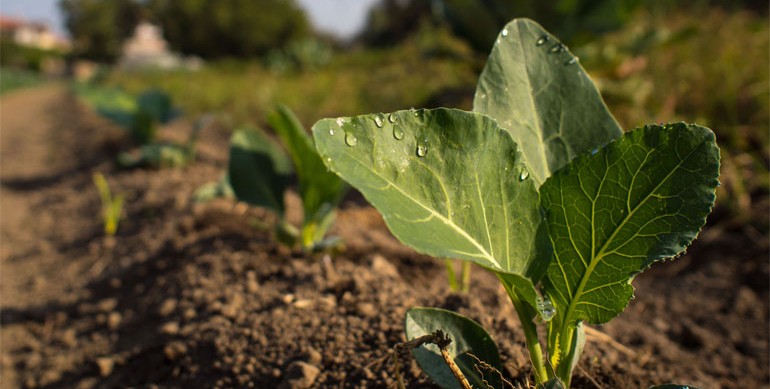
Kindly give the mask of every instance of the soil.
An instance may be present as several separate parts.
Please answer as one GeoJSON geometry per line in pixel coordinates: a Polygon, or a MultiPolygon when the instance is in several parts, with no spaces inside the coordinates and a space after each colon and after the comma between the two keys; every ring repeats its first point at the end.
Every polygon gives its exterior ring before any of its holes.
{"type": "MultiPolygon", "coordinates": [[[[344,239],[346,250],[329,255],[307,255],[275,245],[269,230],[273,215],[226,198],[197,204],[191,196],[198,187],[221,177],[227,158],[227,129],[214,127],[203,133],[197,162],[187,168],[159,170],[117,170],[114,161],[116,153],[131,146],[124,133],[78,104],[62,84],[6,94],[0,101],[2,138],[0,153],[1,233],[1,384],[3,388],[222,387],[286,388],[395,388],[395,367],[391,359],[393,346],[404,340],[402,325],[406,309],[415,306],[444,307],[477,319],[499,343],[506,374],[522,384],[530,374],[522,333],[510,303],[493,276],[475,267],[471,294],[449,292],[443,263],[407,249],[391,236],[377,212],[354,194],[344,203],[332,233],[344,239]],[[99,199],[91,178],[94,171],[105,173],[114,192],[126,195],[124,218],[114,239],[103,236],[99,199]]],[[[666,382],[686,383],[703,388],[769,388],[768,305],[768,235],[738,225],[722,223],[722,208],[717,208],[707,227],[686,255],[671,263],[657,265],[635,279],[636,295],[623,315],[591,332],[573,383],[574,388],[642,388],[666,382]]],[[[403,361],[399,369],[409,387],[434,387],[412,361],[403,361]]],[[[191,125],[178,121],[162,130],[164,139],[184,139],[191,125]]]]}

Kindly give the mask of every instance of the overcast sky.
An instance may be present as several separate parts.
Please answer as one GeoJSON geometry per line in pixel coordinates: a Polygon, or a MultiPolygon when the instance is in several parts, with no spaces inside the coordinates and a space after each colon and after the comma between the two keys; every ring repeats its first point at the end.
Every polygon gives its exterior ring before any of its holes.
{"type": "MultiPolygon", "coordinates": [[[[349,37],[361,29],[364,23],[368,9],[379,0],[296,0],[300,5],[306,9],[313,23],[319,30],[330,32],[341,37],[349,37]]],[[[28,20],[41,21],[47,23],[56,31],[61,34],[66,33],[62,23],[62,18],[57,5],[59,0],[0,0],[0,14],[7,16],[21,17],[28,20]]]]}

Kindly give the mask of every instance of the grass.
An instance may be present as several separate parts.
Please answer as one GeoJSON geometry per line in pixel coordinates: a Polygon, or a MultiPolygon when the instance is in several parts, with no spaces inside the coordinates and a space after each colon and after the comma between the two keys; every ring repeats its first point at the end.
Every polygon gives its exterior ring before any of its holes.
{"type": "MultiPolygon", "coordinates": [[[[187,113],[193,116],[211,111],[228,113],[234,125],[253,123],[263,123],[266,113],[280,102],[294,109],[304,124],[308,126],[323,117],[358,114],[371,111],[388,111],[422,105],[446,91],[475,85],[478,69],[477,61],[469,59],[463,50],[458,55],[436,54],[418,42],[411,42],[401,47],[374,51],[359,51],[337,54],[327,66],[317,70],[288,73],[271,72],[259,63],[234,64],[230,62],[210,65],[197,72],[182,71],[170,72],[129,73],[114,72],[108,79],[109,84],[122,86],[126,91],[135,94],[149,87],[159,87],[170,92],[174,100],[187,113]]],[[[469,110],[471,102],[469,98],[462,107],[469,110]]]]}
{"type": "Polygon", "coordinates": [[[4,95],[12,91],[35,86],[42,84],[45,80],[37,72],[9,67],[2,67],[0,70],[0,95],[4,95]]]}

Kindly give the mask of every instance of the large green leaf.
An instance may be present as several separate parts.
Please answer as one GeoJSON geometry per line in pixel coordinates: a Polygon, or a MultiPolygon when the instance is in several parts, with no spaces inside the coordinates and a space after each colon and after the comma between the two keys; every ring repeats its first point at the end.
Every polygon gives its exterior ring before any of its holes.
{"type": "Polygon", "coordinates": [[[520,146],[535,183],[539,186],[553,173],[581,153],[600,147],[621,135],[622,131],[603,102],[595,86],[577,60],[564,45],[535,22],[527,19],[515,19],[502,30],[478,82],[474,102],[474,111],[486,114],[497,120],[499,125],[510,132],[520,146]]]}
{"type": "Polygon", "coordinates": [[[293,162],[298,177],[300,195],[303,201],[305,228],[310,230],[306,245],[318,242],[323,236],[333,220],[335,209],[345,192],[346,186],[338,176],[327,169],[317,152],[312,140],[294,114],[286,106],[280,106],[268,115],[268,121],[285,146],[293,162]]]}
{"type": "MultiPolygon", "coordinates": [[[[453,312],[436,308],[425,308],[417,307],[407,311],[405,322],[405,332],[408,341],[440,330],[447,334],[452,341],[446,349],[454,361],[474,388],[501,387],[500,377],[502,364],[495,343],[481,325],[469,318],[453,312]],[[470,354],[498,371],[485,370],[470,354]]],[[[444,388],[462,388],[442,357],[436,345],[430,344],[419,347],[413,350],[413,355],[423,369],[431,378],[435,382],[444,388]]]]}
{"type": "MultiPolygon", "coordinates": [[[[719,152],[713,133],[707,128],[680,123],[666,126],[647,126],[626,134],[618,140],[595,152],[581,156],[548,179],[541,188],[541,201],[546,213],[549,235],[554,247],[555,259],[551,262],[545,281],[546,289],[557,311],[554,321],[556,328],[568,329],[583,321],[596,324],[607,322],[623,310],[634,293],[630,282],[634,276],[656,261],[677,256],[692,242],[703,225],[714,203],[719,171],[719,152]]],[[[551,345],[559,341],[551,339],[551,345]]]]}
{"type": "Polygon", "coordinates": [[[266,136],[261,130],[247,128],[236,130],[230,139],[230,157],[228,167],[228,173],[231,185],[237,199],[248,203],[252,205],[265,207],[273,210],[283,217],[284,211],[283,195],[288,185],[292,172],[291,163],[280,147],[266,136]]]}
{"type": "MultiPolygon", "coordinates": [[[[389,115],[375,114],[346,118],[320,120],[313,128],[316,145],[327,166],[356,188],[380,211],[393,234],[403,242],[421,252],[435,256],[470,260],[494,271],[517,275],[511,282],[517,284],[525,276],[536,282],[542,276],[550,256],[550,248],[543,226],[537,191],[523,163],[516,145],[508,133],[501,129],[488,116],[458,110],[441,109],[398,111],[389,115]]],[[[526,298],[534,305],[534,294],[529,294],[526,298]]]]}

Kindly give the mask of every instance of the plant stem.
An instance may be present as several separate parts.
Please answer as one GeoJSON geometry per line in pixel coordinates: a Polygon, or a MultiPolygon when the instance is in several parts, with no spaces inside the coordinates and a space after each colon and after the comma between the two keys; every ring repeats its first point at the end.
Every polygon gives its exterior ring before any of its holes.
{"type": "Polygon", "coordinates": [[[461,292],[465,293],[469,292],[470,286],[471,261],[463,261],[461,274],[462,280],[461,292]]]}
{"type": "Polygon", "coordinates": [[[454,268],[454,261],[448,258],[444,260],[446,265],[448,279],[450,290],[454,292],[458,291],[459,287],[457,281],[457,277],[454,268]]]}
{"type": "Polygon", "coordinates": [[[536,325],[533,321],[538,314],[536,310],[519,297],[516,293],[515,289],[509,285],[506,285],[506,289],[513,304],[522,325],[525,335],[526,344],[529,352],[535,378],[536,384],[544,383],[554,377],[550,377],[546,368],[544,354],[538,337],[536,325]]]}

